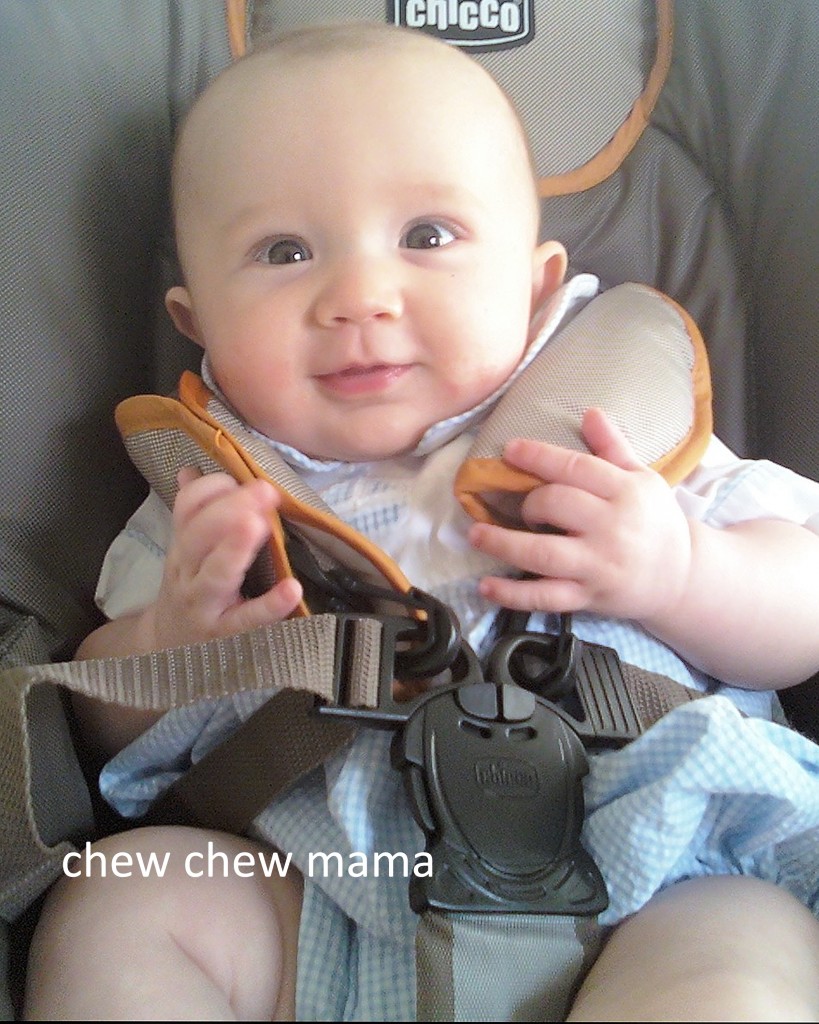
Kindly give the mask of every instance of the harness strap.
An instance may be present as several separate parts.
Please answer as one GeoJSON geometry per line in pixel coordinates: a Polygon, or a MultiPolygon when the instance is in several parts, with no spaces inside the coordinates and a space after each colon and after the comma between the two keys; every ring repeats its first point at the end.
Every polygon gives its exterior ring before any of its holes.
{"type": "MultiPolygon", "coordinates": [[[[51,664],[27,664],[40,660],[33,621],[25,620],[0,676],[0,747],[5,753],[0,780],[0,812],[15,841],[3,844],[0,868],[0,914],[11,920],[60,874],[62,857],[73,848],[65,839],[91,833],[89,799],[63,719],[50,705],[58,702],[56,686],[125,707],[159,711],[239,692],[279,688],[242,728],[179,779],[157,803],[153,821],[188,821],[242,833],[260,810],[350,739],[354,726],[306,713],[316,699],[333,702],[341,669],[338,615],[320,614],[258,628],[248,633],[146,655],[51,664]],[[55,781],[50,770],[55,750],[62,750],[67,764],[77,766],[55,781]],[[223,785],[228,774],[233,785],[223,785]]],[[[595,708],[596,690],[592,687],[580,694],[589,720],[603,734],[613,722],[636,723],[641,732],[674,706],[700,696],[669,679],[623,664],[623,689],[610,708],[595,708]]],[[[382,671],[382,624],[378,619],[349,617],[345,621],[349,647],[344,656],[351,706],[375,708],[382,671]]]]}
{"type": "Polygon", "coordinates": [[[242,834],[258,814],[299,779],[327,760],[353,738],[358,729],[345,721],[314,715],[315,699],[310,692],[287,690],[270,699],[219,747],[194,765],[151,806],[145,818],[149,824],[191,824],[242,834]],[[225,778],[231,780],[229,787],[224,784],[225,778]]]}
{"type": "MultiPolygon", "coordinates": [[[[7,834],[0,850],[0,915],[11,921],[60,875],[63,856],[73,849],[70,841],[93,833],[90,799],[60,710],[57,686],[124,707],[158,711],[241,692],[279,687],[279,700],[304,707],[319,698],[332,702],[339,678],[339,618],[334,615],[317,615],[256,629],[248,633],[146,655],[51,664],[27,664],[26,660],[45,661],[46,655],[38,648],[36,623],[26,619],[2,655],[0,678],[0,749],[4,754],[0,779],[0,812],[7,834]],[[51,769],[58,751],[67,768],[56,779],[51,769]]],[[[350,726],[302,714],[280,717],[270,714],[272,732],[251,756],[273,767],[277,759],[264,757],[266,750],[290,749],[295,773],[320,762],[349,737],[350,726]]],[[[373,708],[378,695],[382,622],[361,618],[345,621],[346,654],[355,666],[346,680],[353,704],[373,708]]],[[[242,829],[257,811],[241,805],[237,794],[224,795],[214,772],[193,811],[185,808],[184,797],[176,798],[188,821],[208,819],[214,827],[242,829]]],[[[241,775],[251,789],[256,765],[246,764],[241,775]]],[[[278,792],[296,779],[278,778],[278,792]]],[[[253,789],[253,803],[260,798],[253,789]]]]}
{"type": "MultiPolygon", "coordinates": [[[[315,702],[308,694],[286,691],[274,694],[243,726],[175,781],[150,810],[145,820],[155,823],[192,823],[242,834],[261,811],[308,772],[319,765],[354,737],[356,727],[335,719],[317,718],[309,714],[315,702]],[[321,727],[321,722],[337,724],[337,731],[321,727]]],[[[607,689],[608,697],[601,697],[599,690],[586,687],[579,695],[591,729],[604,740],[616,732],[621,736],[628,727],[636,737],[675,707],[699,698],[703,695],[666,677],[622,662],[623,686],[617,690],[607,689]]]]}
{"type": "Polygon", "coordinates": [[[467,914],[445,914],[429,912],[421,916],[416,934],[417,1021],[564,1021],[579,984],[598,955],[602,933],[596,919],[561,915],[467,914]]]}

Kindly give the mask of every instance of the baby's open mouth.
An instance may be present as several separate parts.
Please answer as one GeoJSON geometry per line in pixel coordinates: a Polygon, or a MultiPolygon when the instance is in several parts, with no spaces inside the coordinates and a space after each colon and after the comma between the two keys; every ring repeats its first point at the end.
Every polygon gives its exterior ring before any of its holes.
{"type": "Polygon", "coordinates": [[[353,396],[385,390],[411,369],[411,364],[377,364],[363,365],[355,364],[327,374],[317,375],[315,379],[325,388],[337,394],[353,396]]]}

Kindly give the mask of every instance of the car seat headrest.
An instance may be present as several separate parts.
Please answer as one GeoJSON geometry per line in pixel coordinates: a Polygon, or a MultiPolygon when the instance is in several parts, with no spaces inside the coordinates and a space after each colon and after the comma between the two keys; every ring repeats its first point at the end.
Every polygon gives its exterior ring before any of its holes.
{"type": "Polygon", "coordinates": [[[612,0],[595,4],[564,3],[536,4],[534,0],[390,0],[361,0],[354,5],[337,0],[314,0],[307,6],[300,0],[279,0],[274,4],[253,4],[249,18],[243,0],[228,0],[232,45],[237,54],[262,35],[284,31],[304,24],[348,19],[380,21],[419,29],[462,48],[484,64],[514,100],[530,137],[542,195],[559,195],[591,188],[615,171],[640,137],[666,77],[671,58],[672,10],[670,0],[612,0]]]}

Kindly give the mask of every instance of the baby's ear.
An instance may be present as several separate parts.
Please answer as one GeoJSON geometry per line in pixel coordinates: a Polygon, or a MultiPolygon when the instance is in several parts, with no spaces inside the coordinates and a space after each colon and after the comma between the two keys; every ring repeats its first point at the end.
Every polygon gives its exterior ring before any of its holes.
{"type": "Polygon", "coordinates": [[[193,310],[190,295],[187,289],[181,285],[170,288],[165,297],[165,306],[176,328],[183,334],[202,347],[203,343],[193,310]]]}
{"type": "Polygon", "coordinates": [[[556,241],[551,240],[542,243],[534,249],[533,260],[532,314],[534,314],[563,283],[568,265],[568,259],[566,251],[562,244],[556,241]]]}

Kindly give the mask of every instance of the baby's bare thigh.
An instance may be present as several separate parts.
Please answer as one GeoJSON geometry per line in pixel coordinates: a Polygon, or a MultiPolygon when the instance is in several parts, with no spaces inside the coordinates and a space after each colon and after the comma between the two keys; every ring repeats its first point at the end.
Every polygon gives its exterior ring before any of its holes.
{"type": "Polygon", "coordinates": [[[568,1020],[576,1021],[819,1021],[819,921],[786,891],[756,879],[736,876],[705,878],[680,883],[663,892],[615,930],[582,987],[568,1020]]]}
{"type": "Polygon", "coordinates": [[[177,1019],[182,1020],[293,1019],[298,929],[301,903],[301,879],[297,872],[266,877],[259,860],[260,851],[269,865],[271,853],[250,840],[217,832],[178,827],[140,829],[104,839],[92,849],[106,859],[106,877],[101,877],[101,859],[72,863],[80,877],[61,879],[49,896],[32,944],[27,983],[26,1014],[29,1019],[177,1019]],[[152,854],[165,869],[124,876],[130,864],[146,863],[152,854]]]}

